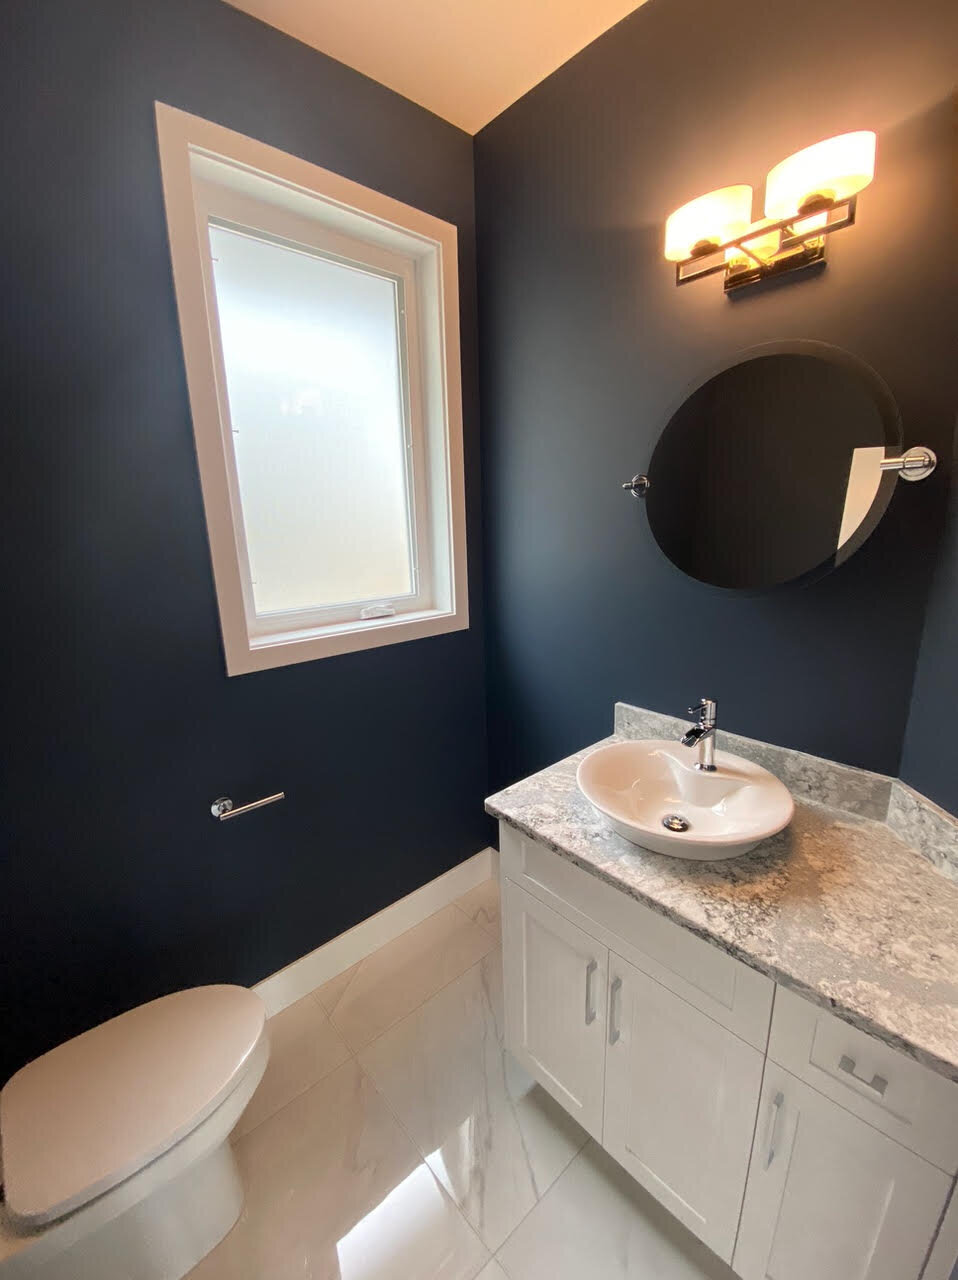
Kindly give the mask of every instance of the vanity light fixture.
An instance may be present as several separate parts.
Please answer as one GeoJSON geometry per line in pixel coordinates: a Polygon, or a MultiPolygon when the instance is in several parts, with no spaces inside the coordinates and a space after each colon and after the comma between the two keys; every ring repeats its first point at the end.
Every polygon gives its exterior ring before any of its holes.
{"type": "Polygon", "coordinates": [[[665,244],[665,255],[667,259],[679,262],[697,259],[707,253],[713,252],[720,243],[732,240],[748,230],[751,222],[753,192],[751,186],[743,184],[721,188],[694,199],[674,212],[666,221],[665,244]]]}
{"type": "Polygon", "coordinates": [[[694,199],[671,214],[666,223],[664,257],[676,263],[676,283],[680,285],[718,271],[725,271],[725,293],[798,269],[805,269],[824,262],[826,235],[854,223],[857,196],[874,178],[875,132],[861,130],[827,139],[788,157],[769,172],[766,183],[764,218],[751,222],[752,189],[746,185],[729,186],[694,199]]]}

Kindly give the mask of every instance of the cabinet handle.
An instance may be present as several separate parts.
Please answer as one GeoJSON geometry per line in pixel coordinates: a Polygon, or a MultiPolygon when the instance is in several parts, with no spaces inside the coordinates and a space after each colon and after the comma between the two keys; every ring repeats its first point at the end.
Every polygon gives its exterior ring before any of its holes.
{"type": "Polygon", "coordinates": [[[778,1091],[771,1102],[771,1113],[767,1157],[765,1166],[766,1170],[771,1166],[777,1152],[778,1134],[778,1127],[784,1100],[783,1092],[778,1091]]]}
{"type": "Polygon", "coordinates": [[[617,1025],[616,1008],[615,1006],[616,998],[622,987],[622,978],[617,976],[613,981],[610,988],[609,1005],[609,1042],[612,1046],[620,1040],[620,1030],[617,1025]]]}
{"type": "Polygon", "coordinates": [[[592,987],[592,979],[598,967],[596,959],[593,959],[588,962],[586,969],[585,998],[585,1021],[586,1025],[590,1025],[596,1018],[596,1011],[593,998],[592,987]]]}
{"type": "Polygon", "coordinates": [[[879,1097],[883,1097],[888,1085],[888,1080],[875,1073],[870,1081],[857,1073],[855,1060],[844,1054],[839,1061],[839,1070],[850,1076],[856,1081],[876,1093],[879,1097]]]}

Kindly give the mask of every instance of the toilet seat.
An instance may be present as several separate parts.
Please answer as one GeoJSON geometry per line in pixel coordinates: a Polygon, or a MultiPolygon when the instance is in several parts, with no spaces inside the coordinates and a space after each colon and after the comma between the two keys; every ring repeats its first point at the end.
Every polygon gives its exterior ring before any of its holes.
{"type": "Polygon", "coordinates": [[[0,1132],[6,1216],[18,1231],[36,1231],[77,1210],[132,1177],[195,1130],[237,1089],[254,1064],[262,1070],[256,1050],[264,1039],[265,1009],[259,998],[245,988],[220,984],[179,992],[127,1012],[63,1044],[15,1073],[0,1092],[0,1132]]]}

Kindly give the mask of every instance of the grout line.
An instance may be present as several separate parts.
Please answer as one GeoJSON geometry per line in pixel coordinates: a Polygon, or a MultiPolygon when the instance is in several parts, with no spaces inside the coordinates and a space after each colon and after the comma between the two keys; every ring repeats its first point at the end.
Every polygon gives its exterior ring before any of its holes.
{"type": "Polygon", "coordinates": [[[268,1121],[274,1119],[294,1101],[324,1082],[351,1061],[371,1088],[412,1148],[420,1156],[419,1163],[424,1166],[436,1185],[439,1192],[475,1239],[484,1254],[471,1280],[476,1278],[495,1256],[485,1243],[430,1166],[419,1146],[414,1140],[388,1099],[380,1089],[371,1073],[365,1069],[355,1052],[351,1051],[347,1045],[349,1056],[259,1122],[235,1141],[242,1142],[268,1121]]]}
{"type": "MultiPolygon", "coordinates": [[[[406,1018],[417,1012],[430,1000],[462,977],[473,968],[484,960],[497,946],[497,940],[476,925],[481,935],[492,944],[486,952],[471,964],[438,987],[389,1025],[352,1051],[355,1055],[367,1048],[398,1025],[406,1018]]],[[[350,1048],[345,1036],[335,1021],[334,1015],[330,1012],[329,1017],[337,1031],[350,1048]]],[[[463,911],[464,919],[469,920],[463,911]]]]}
{"type": "Polygon", "coordinates": [[[413,1149],[420,1157],[420,1162],[427,1170],[435,1182],[441,1194],[449,1203],[471,1233],[475,1237],[486,1256],[482,1260],[475,1274],[476,1277],[495,1256],[482,1239],[475,1227],[471,1224],[465,1214],[430,1166],[426,1157],[389,1100],[380,1088],[371,1072],[367,1071],[361,1062],[356,1057],[356,1065],[413,1149]]]}
{"type": "Polygon", "coordinates": [[[508,1276],[508,1271],[500,1256],[502,1252],[515,1234],[528,1218],[545,1200],[554,1190],[560,1181],[566,1174],[576,1160],[580,1158],[594,1140],[588,1133],[585,1142],[574,1154],[546,1190],[513,1228],[497,1249],[494,1255],[496,1260],[508,1276]]]}
{"type": "MultiPolygon", "coordinates": [[[[348,1061],[356,1058],[356,1052],[350,1047],[316,994],[318,988],[304,995],[301,1000],[310,999],[316,1006],[323,1020],[329,1023],[334,1033],[346,1051],[347,1057],[311,1082],[237,1138],[235,1142],[241,1142],[267,1121],[272,1119],[293,1102],[314,1087],[327,1079],[348,1061]]],[[[267,1028],[270,1021],[287,1011],[283,1009],[267,1018],[267,1028]]],[[[230,1142],[234,1141],[231,1133],[230,1142]]]]}
{"type": "MultiPolygon", "coordinates": [[[[334,1032],[346,1050],[348,1056],[328,1071],[311,1082],[258,1122],[235,1139],[236,1144],[241,1142],[261,1127],[261,1125],[272,1119],[293,1102],[314,1087],[327,1079],[336,1071],[350,1060],[355,1061],[360,1070],[368,1077],[378,1093],[380,1092],[371,1073],[367,1071],[359,1060],[359,1053],[369,1048],[385,1035],[396,1028],[407,1018],[418,1012],[432,999],[454,983],[467,975],[472,969],[476,968],[486,960],[501,943],[470,918],[466,912],[459,908],[460,912],[465,920],[479,928],[485,937],[492,938],[493,946],[478,959],[457,975],[431,993],[418,1004],[381,1032],[355,1049],[349,1043],[335,1021],[332,1014],[324,1006],[318,995],[319,988],[315,988],[300,999],[310,999],[318,1010],[322,1018],[328,1021],[334,1032]]],[[[421,1153],[424,1162],[427,1153],[422,1152],[418,1144],[414,1142],[401,1123],[396,1117],[403,1131],[412,1143],[415,1149],[421,1153]]],[[[365,959],[371,958],[390,945],[394,939],[382,946],[365,959]]],[[[280,1016],[286,1010],[281,1010],[267,1019],[267,1025],[272,1018],[280,1016]]],[[[443,907],[433,914],[434,915],[447,908],[443,907]]],[[[459,906],[456,902],[447,905],[459,906]]],[[[481,1242],[488,1252],[488,1246],[481,1242]]],[[[365,961],[360,961],[356,964],[361,964],[365,961]]],[[[392,1114],[392,1107],[388,1108],[392,1114]]],[[[428,916],[426,920],[433,918],[428,916]]],[[[411,926],[415,928],[419,926],[411,926]]],[[[286,1006],[290,1008],[294,1006],[286,1006]]]]}
{"type": "Polygon", "coordinates": [[[387,906],[260,981],[252,989],[264,999],[271,1014],[275,1013],[350,969],[379,950],[492,878],[495,850],[487,847],[458,864],[413,892],[387,906]],[[418,909],[421,903],[424,912],[428,901],[434,909],[426,915],[418,909]],[[460,892],[452,894],[453,883],[458,880],[460,892]],[[343,963],[345,956],[352,956],[352,963],[343,963]],[[380,939],[373,948],[373,937],[380,939]],[[476,881],[473,873],[483,876],[476,881]]]}
{"type": "Polygon", "coordinates": [[[467,913],[460,905],[458,901],[454,901],[452,905],[458,908],[467,920],[489,937],[491,937],[498,943],[501,939],[500,933],[494,931],[494,927],[490,924],[474,918],[467,913]]]}
{"type": "MultiPolygon", "coordinates": [[[[333,1010],[326,1007],[319,994],[320,990],[329,983],[324,982],[306,994],[303,998],[312,998],[327,1017],[332,1021],[333,1014],[333,1010]]],[[[363,961],[379,953],[377,952],[383,948],[379,948],[376,952],[371,953],[370,957],[366,957],[356,963],[348,969],[343,971],[344,974],[356,970],[357,976],[363,961]]],[[[352,979],[345,986],[336,1002],[337,1006],[342,1001],[349,989],[352,979]]],[[[342,977],[343,973],[335,976],[342,977]]],[[[335,978],[328,981],[335,981],[335,978]]],[[[384,946],[389,945],[387,942],[384,946]]],[[[340,1036],[343,1033],[339,1032],[340,1036]]]]}
{"type": "Polygon", "coordinates": [[[403,1022],[414,1014],[419,1012],[424,1006],[454,983],[463,978],[474,969],[481,965],[496,949],[495,943],[486,953],[456,976],[445,983],[389,1026],[361,1046],[353,1055],[356,1056],[376,1043],[386,1035],[393,1031],[403,1022]]]}
{"type": "MultiPolygon", "coordinates": [[[[494,1252],[488,1246],[471,1223],[469,1224],[483,1246],[490,1254],[490,1259],[494,1259],[506,1270],[499,1257],[500,1252],[515,1232],[552,1190],[574,1162],[583,1152],[593,1140],[587,1132],[583,1142],[572,1154],[553,1179],[549,1186],[541,1194],[537,1193],[535,1201],[515,1224],[494,1252]]],[[[383,1091],[378,1085],[372,1071],[366,1068],[357,1052],[356,1057],[358,1066],[369,1079],[400,1127],[409,1139],[416,1151],[420,1153],[424,1163],[428,1163],[428,1155],[409,1131],[383,1091]]],[[[369,1048],[385,1035],[397,1027],[414,1013],[419,1011],[422,1007],[447,987],[442,987],[415,1009],[411,1011],[385,1031],[363,1046],[363,1050],[369,1048]]],[[[464,977],[483,963],[492,954],[491,950],[467,969],[452,982],[464,977]]],[[[501,1052],[508,1053],[504,1042],[500,1040],[499,1045],[501,1052]]],[[[463,1217],[466,1217],[460,1206],[456,1205],[463,1217]]],[[[451,981],[446,986],[452,985],[451,981]]]]}
{"type": "MultiPolygon", "coordinates": [[[[335,1010],[327,1010],[318,994],[321,989],[345,974],[355,970],[358,974],[363,965],[377,956],[388,947],[392,945],[429,922],[452,907],[472,925],[477,928],[486,936],[492,936],[469,916],[459,905],[457,899],[453,899],[402,932],[384,942],[373,951],[362,957],[340,973],[321,983],[310,991],[305,993],[302,998],[309,996],[314,996],[323,1010],[332,1020],[335,1010]]],[[[351,981],[344,988],[342,993],[337,1001],[337,1005],[341,1002],[349,988],[351,981]]],[[[481,880],[480,885],[487,882],[481,880]]]]}
{"type": "MultiPolygon", "coordinates": [[[[298,1091],[273,1111],[263,1117],[254,1125],[234,1140],[231,1133],[230,1138],[231,1144],[242,1142],[250,1135],[258,1130],[263,1124],[272,1119],[292,1103],[317,1085],[324,1082],[341,1067],[356,1056],[332,1022],[325,1010],[320,1005],[319,1010],[323,1018],[329,1022],[334,1032],[347,1052],[347,1057],[342,1060],[298,1091]]],[[[308,998],[314,994],[309,993],[304,999],[308,998]]],[[[274,1013],[273,1017],[280,1016],[274,1013]]],[[[238,1127],[239,1121],[233,1131],[238,1127]]],[[[281,1009],[280,1013],[286,1011],[281,1009]]],[[[267,1071],[269,1066],[267,1061],[267,1071]]]]}
{"type": "Polygon", "coordinates": [[[329,1070],[292,1096],[274,1110],[260,1120],[253,1126],[234,1139],[236,1125],[228,1138],[232,1146],[243,1142],[265,1124],[272,1120],[293,1103],[318,1086],[326,1081],[356,1056],[350,1053],[348,1057],[344,1059],[329,1070]]]}
{"type": "MultiPolygon", "coordinates": [[[[589,1145],[589,1138],[575,1151],[547,1188],[513,1227],[495,1251],[491,1250],[427,1162],[427,1154],[415,1140],[370,1071],[364,1065],[359,1055],[420,1010],[442,992],[480,966],[497,950],[501,950],[501,938],[475,920],[454,900],[450,905],[455,906],[464,919],[479,929],[494,944],[479,959],[431,993],[388,1027],[358,1048],[353,1049],[318,996],[318,987],[307,993],[305,998],[311,998],[322,1018],[328,1021],[345,1048],[348,1056],[341,1062],[308,1085],[242,1135],[237,1141],[241,1142],[307,1092],[323,1083],[350,1061],[367,1081],[436,1183],[442,1196],[446,1199],[474,1237],[485,1255],[475,1275],[477,1276],[494,1260],[510,1280],[510,1274],[499,1255],[513,1235],[549,1194],[575,1161],[589,1145]]],[[[370,959],[389,946],[388,942],[364,959],[370,959]]],[[[434,915],[445,909],[440,907],[434,915]]],[[[499,1045],[506,1052],[504,1044],[499,1045]]]]}

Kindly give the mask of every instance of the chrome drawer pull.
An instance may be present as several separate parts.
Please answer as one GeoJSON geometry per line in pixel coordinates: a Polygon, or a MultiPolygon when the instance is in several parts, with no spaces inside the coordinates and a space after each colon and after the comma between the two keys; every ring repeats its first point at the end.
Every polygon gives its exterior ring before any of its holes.
{"type": "Polygon", "coordinates": [[[590,1025],[596,1018],[596,1011],[593,999],[592,990],[592,979],[598,967],[596,960],[593,959],[588,962],[586,970],[585,999],[585,1021],[586,1025],[590,1025]]]}
{"type": "Polygon", "coordinates": [[[847,1055],[842,1055],[839,1064],[839,1070],[850,1076],[859,1083],[876,1093],[879,1097],[883,1097],[888,1085],[888,1080],[875,1073],[870,1082],[856,1072],[856,1061],[847,1055]]]}
{"type": "Polygon", "coordinates": [[[609,1045],[614,1045],[620,1040],[620,1030],[616,1023],[616,998],[622,987],[622,978],[617,976],[613,981],[610,988],[609,1003],[609,1045]]]}
{"type": "Polygon", "coordinates": [[[779,1091],[775,1095],[771,1103],[771,1113],[768,1145],[766,1163],[766,1170],[771,1166],[777,1151],[777,1137],[778,1125],[784,1100],[783,1092],[779,1091]]]}

